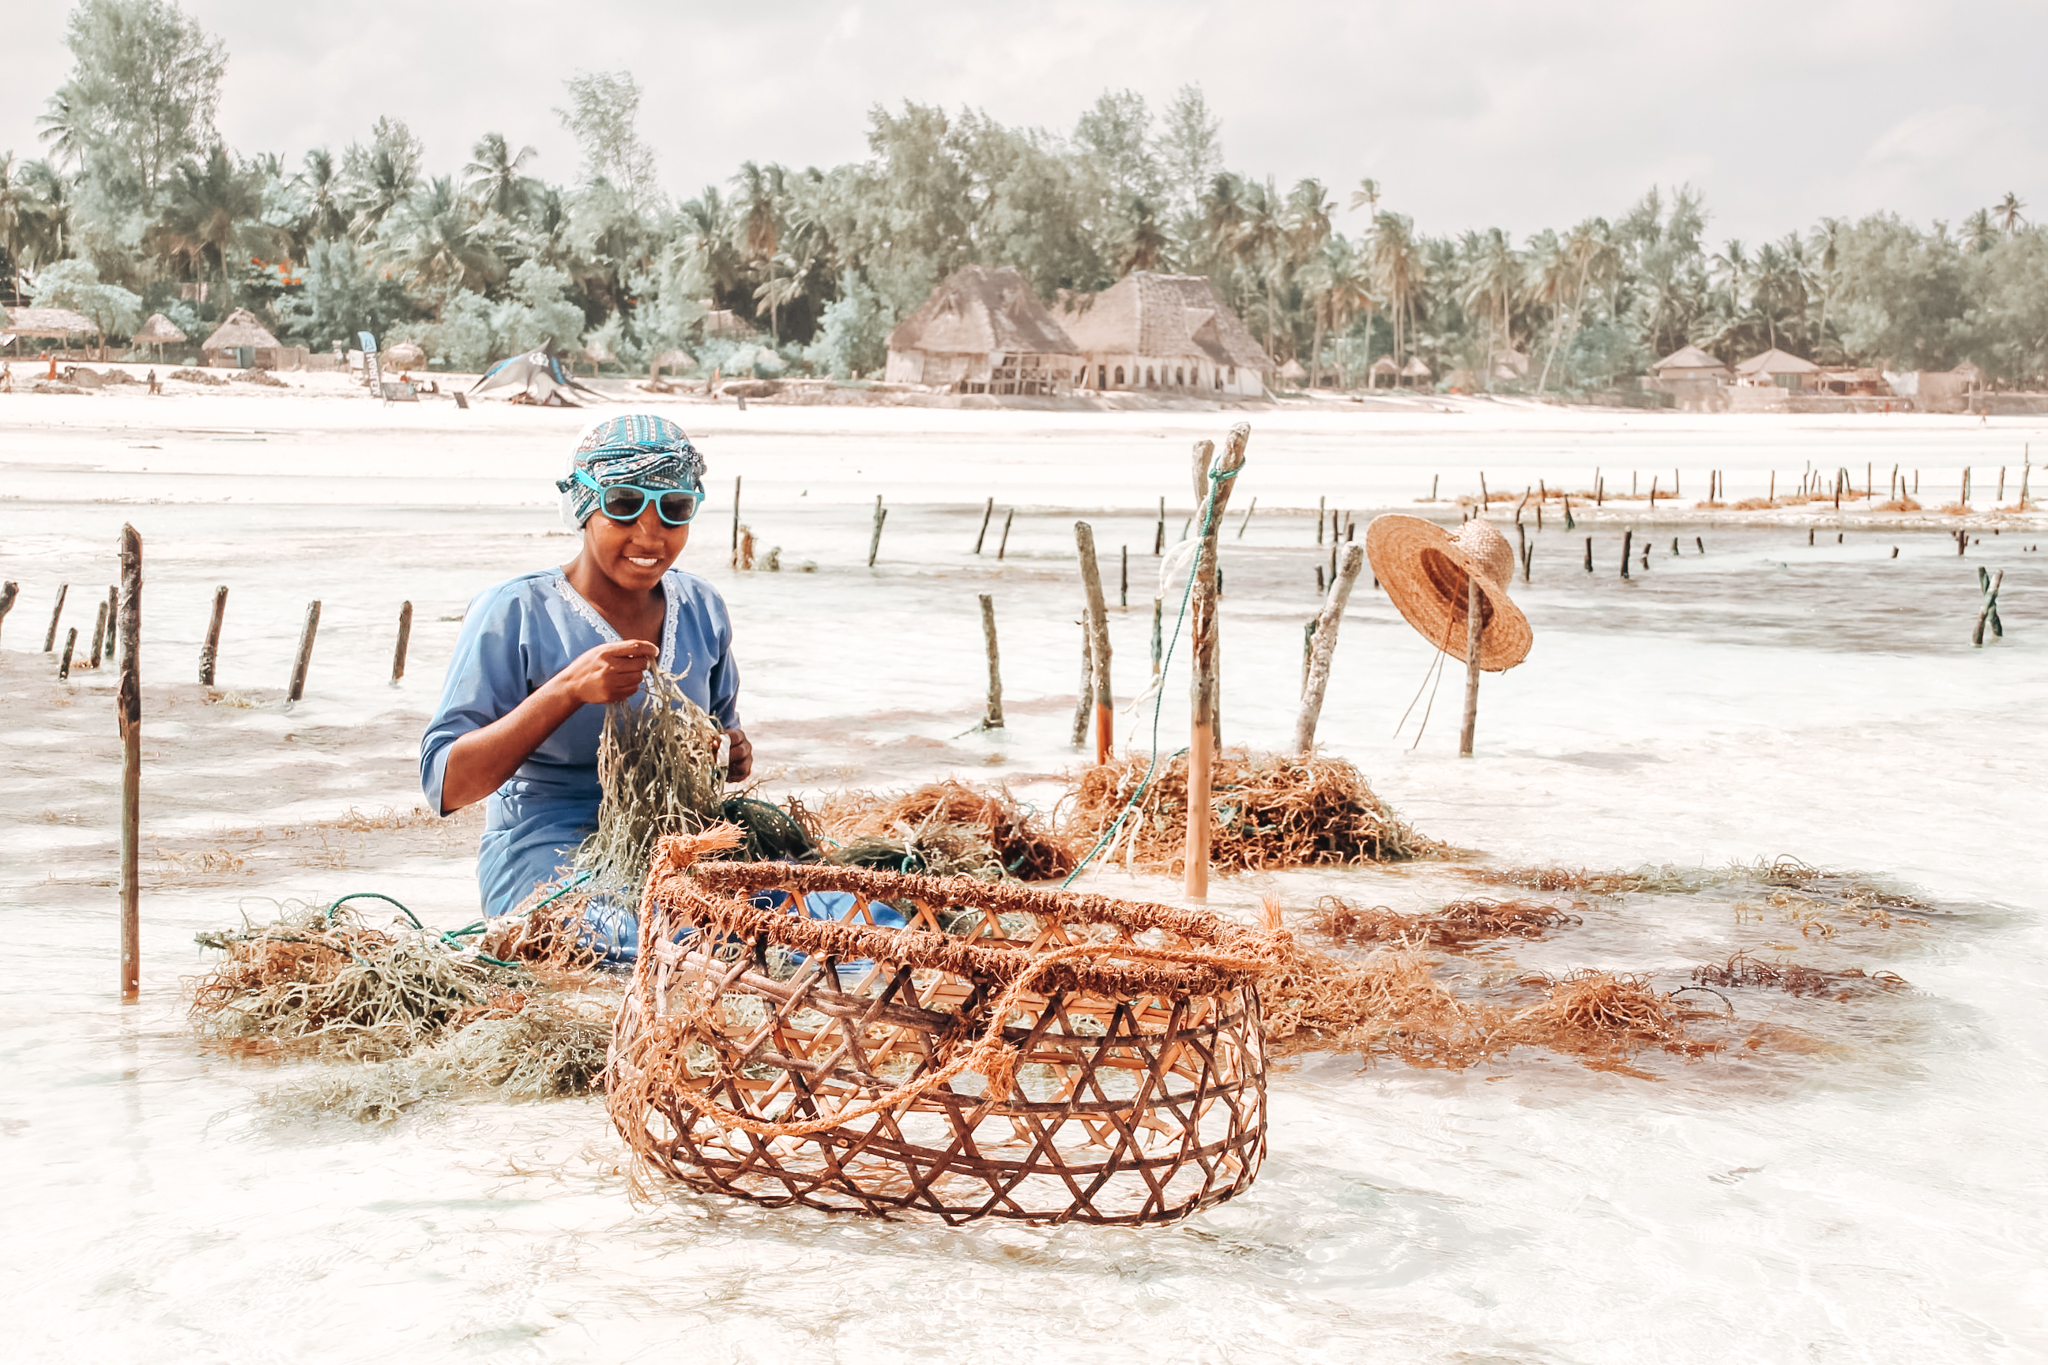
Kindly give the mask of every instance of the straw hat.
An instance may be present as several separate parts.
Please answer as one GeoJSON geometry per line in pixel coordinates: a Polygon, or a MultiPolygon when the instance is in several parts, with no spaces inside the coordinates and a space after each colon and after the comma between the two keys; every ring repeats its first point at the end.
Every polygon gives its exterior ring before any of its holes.
{"type": "Polygon", "coordinates": [[[1398,513],[1377,516],[1367,529],[1366,549],[1376,577],[1402,615],[1428,640],[1463,663],[1466,657],[1468,575],[1475,577],[1480,591],[1482,625],[1480,667],[1486,671],[1504,671],[1525,660],[1534,638],[1526,619],[1507,594],[1516,562],[1513,549],[1492,525],[1476,517],[1452,532],[1421,518],[1398,513]]]}

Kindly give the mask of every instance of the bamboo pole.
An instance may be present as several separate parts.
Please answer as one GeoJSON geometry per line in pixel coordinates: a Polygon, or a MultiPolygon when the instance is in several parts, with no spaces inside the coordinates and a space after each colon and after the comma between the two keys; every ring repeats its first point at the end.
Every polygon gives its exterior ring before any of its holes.
{"type": "Polygon", "coordinates": [[[1251,427],[1241,422],[1231,428],[1217,478],[1208,478],[1208,441],[1197,444],[1197,469],[1206,483],[1204,529],[1196,556],[1192,597],[1193,659],[1191,686],[1191,738],[1188,761],[1189,804],[1185,846],[1185,890],[1190,897],[1207,897],[1214,753],[1219,725],[1218,636],[1215,597],[1218,528],[1236,475],[1243,465],[1251,427]]]}
{"type": "Polygon", "coordinates": [[[300,641],[296,655],[288,692],[288,702],[295,702],[301,699],[320,617],[321,604],[317,599],[309,603],[300,641]]]}
{"type": "Polygon", "coordinates": [[[973,553],[978,556],[982,553],[986,532],[989,526],[993,510],[993,498],[991,495],[986,502],[984,518],[980,526],[973,553]]]}
{"type": "Polygon", "coordinates": [[[997,631],[991,594],[981,594],[979,598],[988,670],[988,680],[985,713],[981,726],[985,731],[1005,728],[1003,711],[997,631]]]}
{"type": "Polygon", "coordinates": [[[54,652],[57,632],[69,585],[61,583],[46,635],[43,653],[54,652]]]}
{"type": "Polygon", "coordinates": [[[210,688],[215,682],[218,645],[228,593],[227,585],[217,586],[210,621],[201,653],[199,667],[199,683],[210,688]]]}
{"type": "Polygon", "coordinates": [[[1106,606],[1092,530],[1087,522],[1077,521],[1074,528],[1081,574],[1086,595],[1096,742],[1095,749],[1097,766],[1109,763],[1113,746],[1113,702],[1110,683],[1111,648],[1108,634],[1106,606]]]}
{"type": "Polygon", "coordinates": [[[887,511],[883,504],[882,496],[877,494],[870,547],[867,564],[870,569],[874,568],[887,511]]]}
{"type": "Polygon", "coordinates": [[[1014,517],[1014,507],[1006,512],[1006,519],[1002,530],[997,557],[999,562],[1003,560],[1006,552],[1007,542],[1014,517]]]}
{"type": "Polygon", "coordinates": [[[1331,661],[1341,620],[1352,589],[1364,563],[1364,547],[1352,543],[1345,551],[1337,580],[1331,585],[1320,614],[1313,624],[1306,677],[1294,738],[1296,751],[1305,758],[1312,752],[1315,734],[1328,683],[1331,661]]]}
{"type": "Polygon", "coordinates": [[[1473,756],[1480,677],[1480,660],[1483,625],[1481,610],[1481,595],[1475,576],[1467,574],[1467,675],[1460,743],[1460,757],[1469,758],[1473,756]]]}
{"type": "Polygon", "coordinates": [[[117,721],[123,744],[123,761],[119,887],[121,914],[121,980],[123,1001],[135,1001],[139,996],[139,810],[141,701],[139,667],[140,603],[142,584],[142,541],[132,525],[123,527],[121,546],[122,576],[118,633],[119,637],[120,678],[117,695],[117,721]]]}
{"type": "Polygon", "coordinates": [[[399,615],[391,678],[392,685],[397,685],[404,676],[406,657],[413,614],[413,604],[408,600],[402,603],[399,615]]]}
{"type": "Polygon", "coordinates": [[[19,584],[14,581],[7,581],[0,585],[0,625],[4,625],[5,619],[14,606],[19,594],[19,584]]]}

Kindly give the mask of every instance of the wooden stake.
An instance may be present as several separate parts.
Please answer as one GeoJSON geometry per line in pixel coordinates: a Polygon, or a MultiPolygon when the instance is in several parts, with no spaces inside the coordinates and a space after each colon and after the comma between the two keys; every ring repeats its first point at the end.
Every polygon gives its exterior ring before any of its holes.
{"type": "Polygon", "coordinates": [[[1128,609],[1129,563],[1128,544],[1121,546],[1120,559],[1120,609],[1128,609]]]}
{"type": "Polygon", "coordinates": [[[887,513],[881,495],[877,495],[867,566],[872,569],[875,564],[882,532],[887,513]]]}
{"type": "Polygon", "coordinates": [[[983,730],[1003,729],[1005,724],[1002,706],[1002,692],[996,624],[991,594],[981,594],[979,598],[987,659],[988,677],[985,714],[981,726],[983,730]]]}
{"type": "Polygon", "coordinates": [[[1433,474],[1432,479],[1432,491],[1429,500],[1433,503],[1438,500],[1438,492],[1440,475],[1433,474]]]}
{"type": "Polygon", "coordinates": [[[317,599],[309,603],[288,691],[288,702],[296,702],[302,698],[305,682],[320,616],[321,604],[317,599]]]}
{"type": "MultiPolygon", "coordinates": [[[[1215,598],[1218,530],[1237,472],[1242,468],[1250,433],[1249,424],[1239,423],[1231,428],[1217,479],[1208,480],[1206,526],[1195,561],[1192,614],[1194,648],[1191,687],[1191,736],[1188,773],[1189,801],[1185,845],[1185,891],[1191,898],[1207,897],[1214,753],[1219,725],[1218,629],[1215,598]]],[[[1207,460],[1201,462],[1206,477],[1207,460]]]]}
{"type": "Polygon", "coordinates": [[[1296,752],[1305,757],[1313,750],[1314,736],[1327,687],[1331,661],[1341,620],[1351,591],[1364,563],[1364,548],[1353,543],[1346,549],[1337,579],[1331,586],[1319,616],[1310,626],[1305,679],[1294,739],[1296,752]]]}
{"type": "Polygon", "coordinates": [[[1110,684],[1111,649],[1108,632],[1105,600],[1091,527],[1086,522],[1076,521],[1075,528],[1077,551],[1086,598],[1096,739],[1095,751],[1097,766],[1109,763],[1113,745],[1113,703],[1110,684]]]}
{"type": "Polygon", "coordinates": [[[68,584],[60,584],[59,590],[48,628],[43,653],[54,652],[58,627],[68,590],[68,584]]]}
{"type": "Polygon", "coordinates": [[[1632,530],[1625,530],[1624,534],[1623,551],[1621,559],[1621,577],[1625,579],[1629,578],[1629,563],[1632,541],[1632,530]]]}
{"type": "Polygon", "coordinates": [[[742,477],[736,475],[732,519],[731,546],[731,566],[736,570],[739,565],[740,514],[742,477]]]}
{"type": "Polygon", "coordinates": [[[215,682],[218,645],[229,590],[225,584],[217,587],[214,598],[210,621],[199,662],[199,684],[212,688],[215,682]]]}
{"type": "Polygon", "coordinates": [[[1084,619],[1080,623],[1082,631],[1081,673],[1077,691],[1077,699],[1070,742],[1077,750],[1086,738],[1092,713],[1093,679],[1091,640],[1088,622],[1084,619]]]}
{"type": "Polygon", "coordinates": [[[397,685],[404,676],[406,656],[413,613],[413,606],[409,600],[402,603],[399,615],[391,678],[392,685],[397,685]]]}
{"type": "Polygon", "coordinates": [[[1475,576],[1467,574],[1467,675],[1460,743],[1460,757],[1469,758],[1473,756],[1480,677],[1480,660],[1483,623],[1481,612],[1481,595],[1475,576]]]}
{"type": "Polygon", "coordinates": [[[1594,572],[1593,553],[1593,538],[1589,535],[1585,540],[1585,549],[1584,568],[1586,572],[1590,573],[1594,572]]]}
{"type": "Polygon", "coordinates": [[[69,628],[61,655],[58,673],[58,681],[67,681],[72,667],[74,650],[78,634],[77,628],[69,628]]]}
{"type": "Polygon", "coordinates": [[[1156,677],[1160,671],[1162,661],[1163,641],[1163,600],[1155,596],[1150,642],[1150,658],[1152,675],[1156,677]]]}
{"type": "Polygon", "coordinates": [[[998,558],[999,562],[1003,560],[1006,552],[1007,541],[1014,517],[1014,508],[1006,510],[1006,518],[999,543],[998,558]]]}
{"type": "MultiPolygon", "coordinates": [[[[1325,523],[1327,516],[1326,497],[1319,497],[1318,504],[1317,534],[1316,542],[1319,547],[1325,543],[1325,523]]],[[[1432,497],[1434,496],[1434,485],[1432,497]]]]}
{"type": "Polygon", "coordinates": [[[106,602],[107,630],[102,647],[95,662],[96,666],[112,661],[115,656],[115,649],[117,632],[116,625],[118,614],[118,587],[110,586],[106,602]]]}
{"type": "Polygon", "coordinates": [[[980,526],[973,553],[978,556],[982,553],[986,532],[989,526],[993,510],[993,496],[987,499],[983,521],[980,526]]]}
{"type": "Polygon", "coordinates": [[[98,604],[94,636],[91,648],[84,666],[90,668],[97,668],[103,647],[105,646],[109,612],[107,603],[102,602],[98,604]]]}
{"type": "MultiPolygon", "coordinates": [[[[1973,647],[1982,647],[1986,623],[1989,622],[1995,637],[2002,638],[2002,628],[1997,609],[1997,600],[2003,576],[2001,568],[1982,589],[1986,596],[1974,629],[1972,639],[1973,647]]],[[[1984,572],[1980,567],[1980,584],[1984,572]]]]}
{"type": "MultiPolygon", "coordinates": [[[[1236,538],[1241,540],[1256,509],[1256,497],[1254,497],[1244,516],[1237,533],[1236,538]]],[[[2001,485],[2001,498],[2002,496],[2002,483],[2001,485]]]]}
{"type": "Polygon", "coordinates": [[[4,620],[12,609],[18,597],[19,591],[19,584],[14,581],[7,581],[0,585],[0,625],[4,625],[4,620]]]}
{"type": "Polygon", "coordinates": [[[142,576],[142,541],[132,525],[123,527],[121,543],[122,576],[118,630],[119,641],[120,677],[117,693],[117,721],[123,745],[119,888],[121,921],[121,986],[124,1002],[139,999],[139,811],[141,699],[139,674],[142,576]]]}
{"type": "Polygon", "coordinates": [[[1154,551],[1155,558],[1163,555],[1166,521],[1165,504],[1166,500],[1163,495],[1159,501],[1159,509],[1154,551]]]}

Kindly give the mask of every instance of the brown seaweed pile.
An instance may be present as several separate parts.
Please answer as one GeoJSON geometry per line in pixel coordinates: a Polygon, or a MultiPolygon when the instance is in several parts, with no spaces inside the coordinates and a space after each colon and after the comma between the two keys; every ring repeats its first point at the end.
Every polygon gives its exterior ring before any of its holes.
{"type": "MultiPolygon", "coordinates": [[[[1253,755],[1239,749],[1218,757],[1214,763],[1211,839],[1212,864],[1221,871],[1236,871],[1387,862],[1439,855],[1444,846],[1418,835],[1374,794],[1357,768],[1347,761],[1323,756],[1253,755]]],[[[1188,759],[1183,753],[1158,764],[1135,810],[1103,854],[1104,860],[1166,873],[1182,872],[1188,803],[1188,759]]],[[[1145,780],[1149,758],[1129,755],[1082,771],[1063,828],[1071,845],[1089,847],[1112,827],[1145,780]]]]}

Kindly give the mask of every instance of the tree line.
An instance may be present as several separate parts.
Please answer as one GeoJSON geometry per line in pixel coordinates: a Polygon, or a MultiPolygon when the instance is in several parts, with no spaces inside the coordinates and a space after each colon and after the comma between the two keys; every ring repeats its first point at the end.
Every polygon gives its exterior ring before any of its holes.
{"type": "Polygon", "coordinates": [[[1219,121],[1193,84],[1156,112],[1135,92],[1105,92],[1065,134],[912,103],[870,111],[866,159],[824,170],[744,161],[724,184],[672,199],[637,125],[641,90],[626,71],[570,78],[556,113],[579,147],[580,165],[560,182],[538,175],[534,150],[486,131],[461,166],[439,174],[402,118],[385,116],[343,150],[243,154],[225,146],[215,126],[228,53],[172,0],[79,0],[66,25],[74,66],[40,121],[40,156],[0,155],[0,293],[87,312],[114,336],[161,311],[195,340],[237,305],[255,310],[285,342],[323,349],[359,331],[420,343],[439,363],[466,371],[544,343],[637,367],[679,349],[705,367],[850,375],[880,371],[887,332],[949,272],[968,263],[1016,266],[1045,299],[1100,290],[1134,269],[1206,275],[1278,362],[1297,359],[1317,380],[1360,386],[1372,361],[1422,359],[1438,378],[1465,369],[1483,386],[1555,393],[1609,390],[1690,342],[1729,362],[1774,346],[1825,364],[1937,370],[1969,359],[2010,387],[2048,383],[2048,237],[2013,193],[1950,224],[1917,225],[1890,213],[1821,221],[1768,242],[1708,241],[1708,208],[1691,188],[1652,189],[1621,213],[1515,239],[1499,228],[1430,235],[1369,177],[1340,190],[1312,177],[1288,185],[1226,166],[1219,121]]]}

